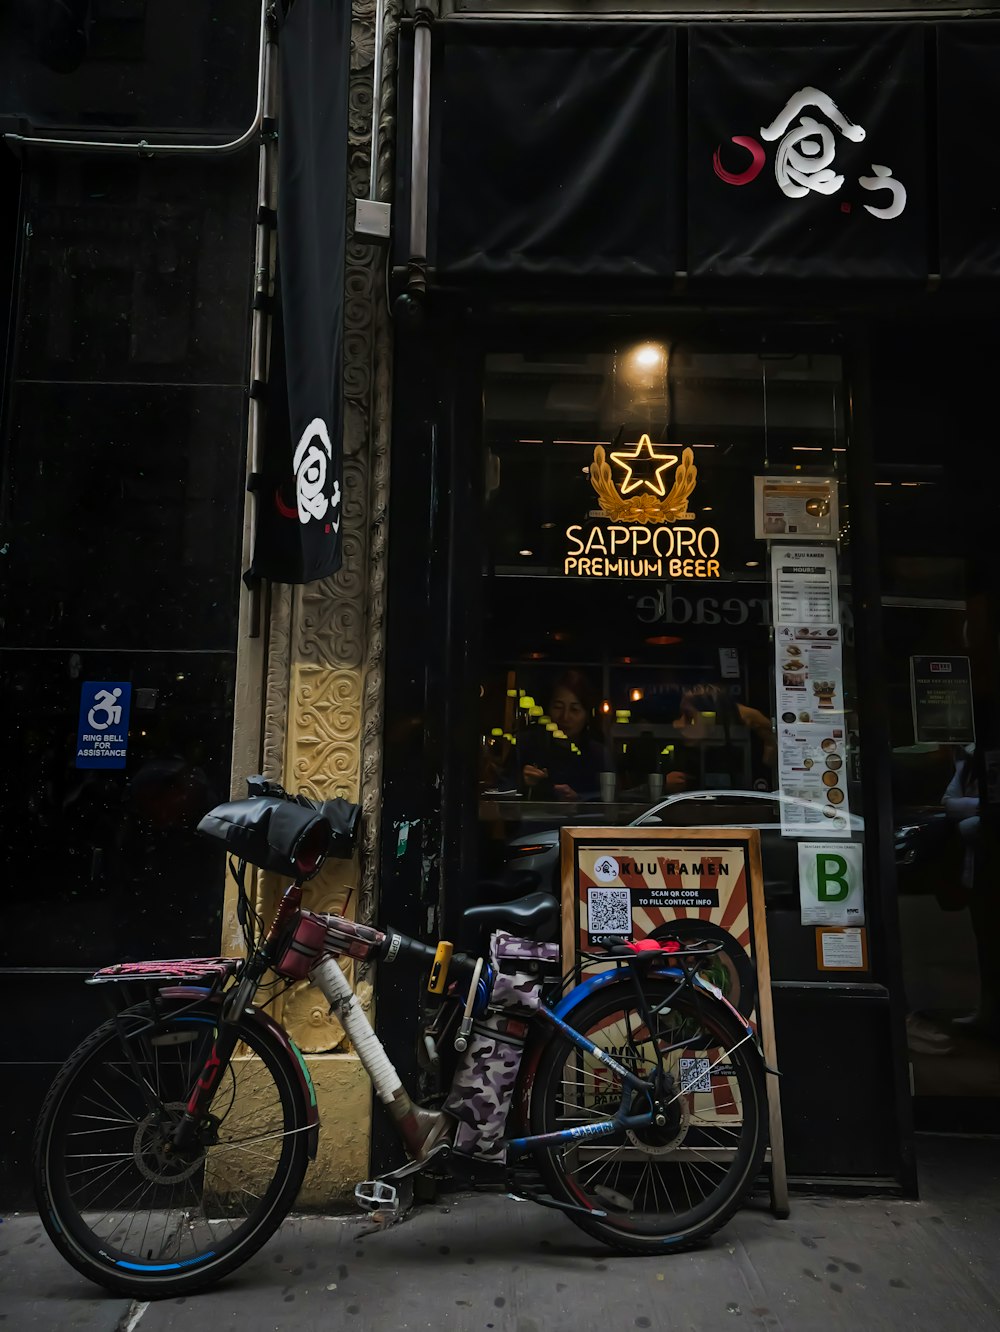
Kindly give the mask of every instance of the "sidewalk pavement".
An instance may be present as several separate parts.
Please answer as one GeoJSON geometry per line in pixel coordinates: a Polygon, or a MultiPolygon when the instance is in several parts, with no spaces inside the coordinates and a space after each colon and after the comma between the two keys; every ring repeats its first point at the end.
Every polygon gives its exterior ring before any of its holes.
{"type": "Polygon", "coordinates": [[[882,1329],[1000,1329],[1000,1139],[927,1139],[921,1141],[922,1202],[793,1197],[791,1219],[777,1222],[762,1205],[746,1209],[702,1250],[667,1258],[621,1258],[586,1236],[557,1212],[487,1194],[462,1192],[414,1210],[404,1221],[382,1230],[365,1217],[293,1217],[250,1263],[222,1285],[201,1296],[145,1304],[112,1298],[76,1274],[55,1254],[34,1214],[6,1216],[0,1224],[0,1332],[223,1332],[230,1327],[245,1332],[391,1332],[433,1328],[437,1332],[621,1332],[647,1328],[655,1332],[772,1329],[872,1332],[882,1329]]]}

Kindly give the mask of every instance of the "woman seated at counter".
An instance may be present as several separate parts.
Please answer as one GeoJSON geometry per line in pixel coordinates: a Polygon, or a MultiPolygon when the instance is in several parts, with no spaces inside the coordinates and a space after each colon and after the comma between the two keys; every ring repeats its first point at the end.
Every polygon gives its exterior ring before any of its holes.
{"type": "Polygon", "coordinates": [[[576,670],[568,670],[555,682],[547,713],[556,730],[551,731],[542,726],[533,726],[519,738],[518,751],[522,790],[537,800],[585,801],[598,799],[600,790],[600,773],[610,768],[610,757],[601,735],[597,712],[597,695],[586,676],[576,670]]]}

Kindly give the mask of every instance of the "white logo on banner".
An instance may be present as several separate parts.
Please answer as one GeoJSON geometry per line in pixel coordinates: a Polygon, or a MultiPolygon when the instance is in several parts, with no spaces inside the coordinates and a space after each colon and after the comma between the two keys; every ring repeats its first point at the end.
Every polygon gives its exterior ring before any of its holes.
{"type": "MultiPolygon", "coordinates": [[[[808,107],[814,109],[827,118],[845,138],[857,144],[866,139],[865,129],[849,120],[827,93],[812,87],[805,87],[791,96],[783,109],[771,124],[760,129],[761,138],[768,143],[781,138],[776,151],[774,170],[779,189],[789,198],[802,198],[814,191],[828,196],[834,194],[844,185],[844,177],[832,169],[836,153],[835,135],[829,126],[802,112],[808,107]]],[[[884,206],[864,205],[865,210],[874,217],[888,220],[899,216],[905,209],[907,197],[905,187],[893,177],[889,166],[872,164],[872,176],[859,176],[859,184],[867,191],[889,191],[892,201],[884,206]]]]}
{"type": "MultiPolygon", "coordinates": [[[[332,446],[326,422],[317,417],[312,420],[303,432],[293,457],[293,465],[296,481],[296,496],[299,521],[304,525],[312,519],[323,520],[329,511],[338,508],[340,501],[340,484],[335,480],[329,499],[325,493],[328,467],[332,460],[332,446]]],[[[339,518],[330,524],[335,533],[339,528],[339,518]]]]}

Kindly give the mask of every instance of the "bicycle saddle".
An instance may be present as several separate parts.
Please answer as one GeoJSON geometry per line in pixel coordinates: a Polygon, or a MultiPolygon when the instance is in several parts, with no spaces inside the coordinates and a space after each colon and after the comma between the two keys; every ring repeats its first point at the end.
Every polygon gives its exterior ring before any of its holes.
{"type": "Polygon", "coordinates": [[[543,892],[534,892],[513,901],[501,903],[490,903],[466,909],[463,914],[464,921],[470,925],[507,930],[514,934],[542,941],[554,938],[559,917],[559,904],[553,895],[543,892]]]}

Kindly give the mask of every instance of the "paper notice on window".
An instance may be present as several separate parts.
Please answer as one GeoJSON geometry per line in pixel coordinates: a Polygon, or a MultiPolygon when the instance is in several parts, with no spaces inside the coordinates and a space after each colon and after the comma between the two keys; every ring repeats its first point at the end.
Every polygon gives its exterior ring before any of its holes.
{"type": "Polygon", "coordinates": [[[776,545],[771,546],[772,612],[774,626],[786,624],[820,626],[840,622],[836,547],[831,545],[776,545]]]}
{"type": "Polygon", "coordinates": [[[865,931],[863,928],[855,929],[821,929],[817,930],[818,940],[818,964],[821,970],[867,970],[865,931]]]}
{"type": "Polygon", "coordinates": [[[782,833],[789,836],[849,836],[850,826],[841,629],[838,624],[798,624],[779,625],[774,629],[779,785],[782,796],[781,815],[782,833]]]}
{"type": "Polygon", "coordinates": [[[858,926],[865,924],[865,910],[863,880],[863,845],[859,842],[832,842],[808,839],[798,842],[798,866],[801,921],[803,925],[858,926]]]}
{"type": "Polygon", "coordinates": [[[755,481],[755,534],[758,539],[768,539],[794,537],[798,539],[836,540],[839,529],[837,480],[831,477],[775,476],[756,476],[755,481]]]}
{"type": "Polygon", "coordinates": [[[845,837],[851,834],[849,799],[846,772],[846,735],[842,723],[825,725],[796,723],[787,725],[779,720],[778,736],[779,783],[781,795],[781,831],[785,836],[824,836],[845,837]]]}
{"type": "Polygon", "coordinates": [[[786,724],[801,723],[827,725],[836,714],[843,715],[844,708],[841,627],[836,624],[813,625],[805,624],[779,625],[775,631],[777,717],[786,724]]]}

